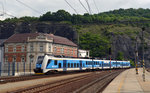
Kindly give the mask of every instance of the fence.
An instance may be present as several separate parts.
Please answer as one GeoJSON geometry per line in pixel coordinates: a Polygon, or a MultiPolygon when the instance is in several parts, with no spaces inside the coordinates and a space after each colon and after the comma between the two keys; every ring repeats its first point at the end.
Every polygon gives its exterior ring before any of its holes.
{"type": "Polygon", "coordinates": [[[33,72],[34,67],[35,69],[35,63],[31,63],[23,62],[25,63],[19,62],[0,62],[0,76],[10,76],[19,75],[23,75],[32,74],[33,72]]]}

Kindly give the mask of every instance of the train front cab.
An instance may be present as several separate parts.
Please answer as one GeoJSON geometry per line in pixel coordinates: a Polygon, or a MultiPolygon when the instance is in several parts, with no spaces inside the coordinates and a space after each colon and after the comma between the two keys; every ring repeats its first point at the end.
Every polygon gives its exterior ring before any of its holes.
{"type": "Polygon", "coordinates": [[[36,68],[34,70],[35,73],[43,73],[42,65],[44,57],[45,56],[38,56],[36,64],[36,68]]]}

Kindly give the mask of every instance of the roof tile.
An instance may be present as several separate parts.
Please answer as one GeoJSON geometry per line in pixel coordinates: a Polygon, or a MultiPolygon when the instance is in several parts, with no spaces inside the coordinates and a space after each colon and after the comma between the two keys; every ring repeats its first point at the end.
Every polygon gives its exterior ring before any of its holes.
{"type": "Polygon", "coordinates": [[[13,35],[4,42],[7,43],[16,43],[27,42],[28,37],[32,38],[30,37],[36,37],[42,34],[47,36],[47,38],[53,38],[54,42],[54,43],[58,44],[62,44],[71,46],[75,46],[76,48],[77,45],[68,39],[63,37],[58,36],[51,34],[37,33],[25,33],[21,34],[15,34],[13,35]]]}

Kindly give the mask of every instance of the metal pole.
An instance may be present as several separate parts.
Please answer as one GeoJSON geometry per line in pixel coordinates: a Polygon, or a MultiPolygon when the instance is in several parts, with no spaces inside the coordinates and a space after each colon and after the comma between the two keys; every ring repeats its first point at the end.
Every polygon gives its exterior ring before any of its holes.
{"type": "Polygon", "coordinates": [[[79,56],[79,38],[80,40],[79,35],[79,30],[77,33],[77,40],[78,38],[77,43],[77,59],[79,56]]]}
{"type": "Polygon", "coordinates": [[[136,47],[135,54],[136,55],[135,58],[136,69],[135,67],[136,71],[136,74],[138,74],[138,70],[137,63],[138,54],[137,45],[137,36],[136,38],[136,47]]]}
{"type": "Polygon", "coordinates": [[[12,62],[12,76],[15,76],[15,62],[12,62]]]}
{"type": "Polygon", "coordinates": [[[25,74],[25,61],[23,62],[24,68],[24,76],[25,74]]]}
{"type": "Polygon", "coordinates": [[[8,64],[8,76],[10,76],[10,62],[6,63],[8,64]]]}
{"type": "Polygon", "coordinates": [[[0,75],[1,77],[1,72],[2,72],[1,68],[2,62],[0,62],[0,75]]]}
{"type": "Polygon", "coordinates": [[[142,55],[143,67],[143,80],[145,83],[145,69],[144,56],[144,34],[143,33],[145,29],[143,26],[142,31],[142,55]]]}
{"type": "Polygon", "coordinates": [[[110,73],[111,71],[111,54],[110,56],[110,73]]]}

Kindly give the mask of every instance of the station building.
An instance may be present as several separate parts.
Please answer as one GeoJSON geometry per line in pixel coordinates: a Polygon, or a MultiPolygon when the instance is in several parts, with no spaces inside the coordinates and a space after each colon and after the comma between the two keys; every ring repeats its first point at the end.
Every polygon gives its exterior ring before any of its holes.
{"type": "Polygon", "coordinates": [[[4,44],[3,44],[6,39],[0,39],[0,62],[3,62],[4,52],[3,54],[4,50],[4,44]]]}
{"type": "Polygon", "coordinates": [[[87,57],[91,57],[89,56],[90,54],[90,50],[86,50],[80,49],[78,51],[78,57],[82,57],[80,58],[84,57],[82,58],[87,57]]]}
{"type": "Polygon", "coordinates": [[[5,62],[36,62],[37,57],[40,56],[47,54],[53,55],[55,56],[59,55],[60,56],[77,57],[77,45],[68,39],[63,37],[57,36],[52,34],[38,33],[24,33],[22,34],[15,34],[13,35],[4,42],[4,56],[5,62]]]}

